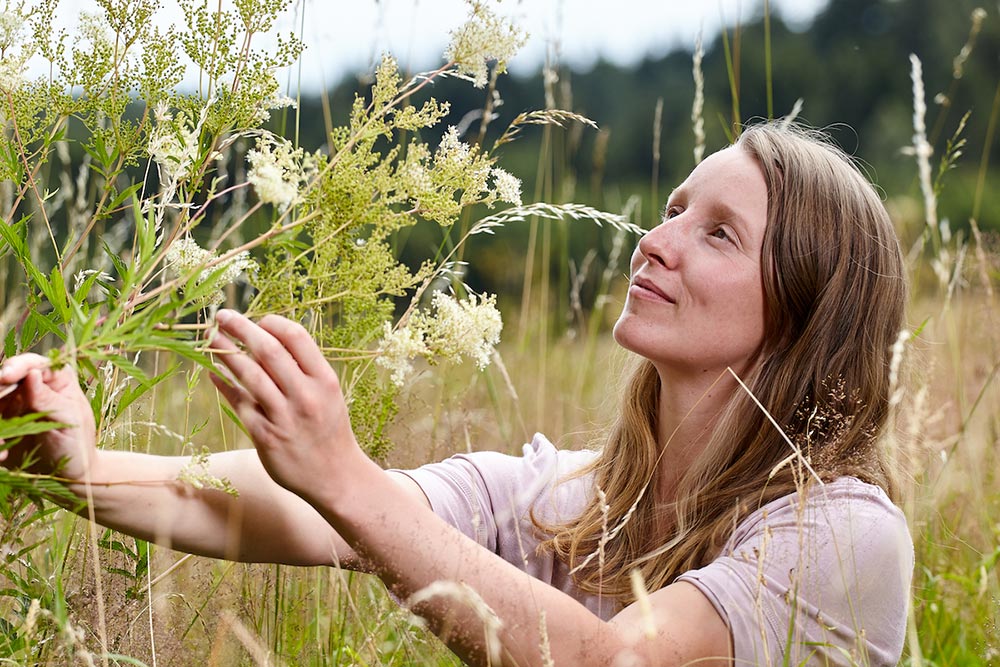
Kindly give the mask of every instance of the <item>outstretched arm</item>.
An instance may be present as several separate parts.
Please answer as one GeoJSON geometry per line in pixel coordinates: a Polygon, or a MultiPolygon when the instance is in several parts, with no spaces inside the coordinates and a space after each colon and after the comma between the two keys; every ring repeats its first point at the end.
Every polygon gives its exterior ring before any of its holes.
{"type": "Polygon", "coordinates": [[[363,454],[351,431],[338,379],[302,326],[271,315],[257,325],[233,311],[219,311],[217,318],[222,334],[215,344],[229,353],[221,357],[237,383],[226,393],[252,436],[264,467],[276,482],[310,503],[397,594],[404,598],[435,590],[435,582],[462,582],[476,593],[446,585],[437,587],[445,594],[433,596],[415,607],[468,663],[484,664],[539,665],[547,664],[598,665],[631,664],[682,665],[697,660],[699,665],[730,664],[729,631],[711,603],[693,586],[681,582],[651,594],[648,614],[635,604],[605,623],[571,597],[535,579],[471,541],[437,517],[426,505],[414,506],[382,470],[363,454]],[[486,606],[497,616],[500,625],[490,623],[486,606]],[[478,597],[483,604],[463,602],[478,597]]]}
{"type": "MultiPolygon", "coordinates": [[[[54,474],[69,480],[68,487],[86,504],[77,511],[109,528],[193,554],[251,562],[271,562],[304,565],[335,564],[356,569],[365,569],[348,545],[306,501],[276,484],[265,471],[255,450],[247,449],[215,454],[209,458],[209,475],[229,479],[240,494],[235,498],[214,489],[197,489],[176,480],[189,458],[100,450],[95,447],[95,427],[91,409],[71,369],[50,370],[47,358],[27,353],[7,360],[0,371],[0,415],[7,417],[30,412],[45,412],[50,420],[70,424],[70,428],[55,430],[23,441],[0,452],[0,464],[16,466],[30,453],[35,473],[54,474]]],[[[413,481],[400,474],[393,478],[413,504],[427,501],[413,481]]]]}

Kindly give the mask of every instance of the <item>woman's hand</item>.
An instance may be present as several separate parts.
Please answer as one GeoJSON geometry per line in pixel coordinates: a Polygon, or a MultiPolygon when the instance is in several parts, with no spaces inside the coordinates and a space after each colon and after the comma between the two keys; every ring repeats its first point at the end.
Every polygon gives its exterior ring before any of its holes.
{"type": "Polygon", "coordinates": [[[75,372],[69,366],[58,370],[51,369],[49,359],[36,354],[27,353],[7,359],[0,368],[0,416],[8,419],[32,413],[45,413],[47,420],[70,425],[37,435],[25,437],[7,449],[0,451],[0,463],[6,467],[21,467],[25,461],[31,462],[29,471],[41,474],[55,474],[70,480],[85,480],[96,455],[96,429],[92,409],[80,386],[75,372]]]}
{"type": "Polygon", "coordinates": [[[231,310],[220,310],[216,317],[220,333],[211,343],[220,352],[218,359],[231,373],[230,381],[213,375],[214,384],[233,407],[251,436],[265,469],[277,483],[316,506],[323,494],[341,486],[333,477],[348,478],[352,464],[366,459],[355,439],[338,377],[304,327],[280,316],[267,315],[256,324],[244,316],[231,310]]]}

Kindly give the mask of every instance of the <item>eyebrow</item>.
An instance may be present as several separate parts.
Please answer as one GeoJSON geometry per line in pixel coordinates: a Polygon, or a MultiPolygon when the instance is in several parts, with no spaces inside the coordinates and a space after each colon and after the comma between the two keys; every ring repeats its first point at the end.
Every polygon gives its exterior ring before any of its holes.
{"type": "MultiPolygon", "coordinates": [[[[718,216],[721,221],[738,224],[744,232],[749,229],[747,221],[728,205],[717,200],[712,202],[708,209],[713,216],[718,216]]],[[[664,206],[664,214],[671,203],[669,202],[676,197],[685,198],[686,192],[682,185],[674,188],[670,193],[664,206]]]]}

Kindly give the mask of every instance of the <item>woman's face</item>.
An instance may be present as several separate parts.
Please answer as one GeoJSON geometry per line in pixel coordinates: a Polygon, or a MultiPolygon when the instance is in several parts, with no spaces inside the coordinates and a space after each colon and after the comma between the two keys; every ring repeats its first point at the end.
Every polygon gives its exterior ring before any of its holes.
{"type": "Polygon", "coordinates": [[[730,147],[706,158],[670,196],[662,222],[641,239],[631,259],[631,283],[624,309],[613,331],[620,345],[651,360],[662,373],[718,374],[730,366],[740,374],[764,338],[764,300],[759,262],[767,216],[767,190],[763,174],[757,162],[740,147],[730,147]]]}

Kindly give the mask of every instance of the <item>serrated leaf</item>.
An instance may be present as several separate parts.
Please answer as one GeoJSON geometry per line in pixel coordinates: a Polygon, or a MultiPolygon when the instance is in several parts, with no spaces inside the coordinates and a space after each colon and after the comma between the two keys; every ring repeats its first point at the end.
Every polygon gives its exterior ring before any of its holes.
{"type": "Polygon", "coordinates": [[[249,433],[236,413],[227,403],[220,403],[219,405],[224,414],[249,438],[251,437],[249,433]]]}
{"type": "MultiPolygon", "coordinates": [[[[29,435],[34,435],[61,428],[65,428],[71,425],[58,422],[44,420],[45,413],[32,413],[26,415],[4,419],[0,417],[0,439],[9,441],[29,435]]],[[[0,445],[0,449],[7,447],[10,443],[6,445],[0,445]]]]}
{"type": "Polygon", "coordinates": [[[150,378],[140,367],[123,355],[111,354],[105,354],[101,356],[123,371],[131,377],[137,380],[144,385],[148,385],[150,378]]]}

